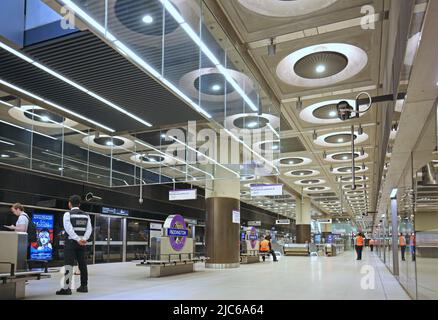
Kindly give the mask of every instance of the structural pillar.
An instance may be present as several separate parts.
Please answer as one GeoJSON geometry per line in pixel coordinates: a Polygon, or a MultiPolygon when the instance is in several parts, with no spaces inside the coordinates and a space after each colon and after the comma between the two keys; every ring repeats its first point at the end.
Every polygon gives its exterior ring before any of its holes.
{"type": "Polygon", "coordinates": [[[321,236],[326,239],[326,243],[329,235],[332,234],[332,223],[321,223],[321,236]]]}
{"type": "Polygon", "coordinates": [[[206,264],[207,268],[223,269],[228,268],[236,268],[240,266],[240,223],[233,222],[233,210],[240,210],[240,180],[235,178],[224,180],[215,180],[207,182],[206,197],[206,255],[209,259],[206,264]]]}
{"type": "Polygon", "coordinates": [[[309,197],[302,197],[301,199],[297,199],[296,204],[296,243],[302,243],[311,242],[311,201],[309,197]]]}

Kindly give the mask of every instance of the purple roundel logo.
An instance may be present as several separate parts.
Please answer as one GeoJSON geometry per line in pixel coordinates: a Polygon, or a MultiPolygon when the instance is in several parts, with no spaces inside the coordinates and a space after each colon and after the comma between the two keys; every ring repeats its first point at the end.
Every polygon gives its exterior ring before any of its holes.
{"type": "Polygon", "coordinates": [[[257,242],[258,238],[257,233],[257,231],[255,227],[252,227],[250,230],[250,232],[249,237],[252,249],[255,249],[257,242]]]}
{"type": "MultiPolygon", "coordinates": [[[[180,251],[184,247],[188,233],[188,232],[184,218],[180,215],[176,214],[167,218],[171,221],[167,227],[167,236],[169,236],[171,247],[176,251],[180,251]]],[[[166,226],[168,221],[165,222],[166,226]]]]}

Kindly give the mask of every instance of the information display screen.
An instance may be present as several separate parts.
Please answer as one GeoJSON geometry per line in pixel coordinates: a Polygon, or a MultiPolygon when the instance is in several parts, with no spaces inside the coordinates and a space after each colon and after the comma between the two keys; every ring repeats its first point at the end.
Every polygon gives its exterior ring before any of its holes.
{"type": "Polygon", "coordinates": [[[54,214],[34,213],[32,216],[32,220],[36,227],[37,238],[37,242],[31,243],[30,256],[31,260],[53,260],[53,240],[54,218],[54,214]]]}

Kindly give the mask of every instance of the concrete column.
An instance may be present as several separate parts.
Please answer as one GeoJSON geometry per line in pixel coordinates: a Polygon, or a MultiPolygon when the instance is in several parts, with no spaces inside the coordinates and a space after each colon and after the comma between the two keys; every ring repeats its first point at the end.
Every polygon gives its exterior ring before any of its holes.
{"type": "Polygon", "coordinates": [[[232,214],[233,210],[240,210],[240,181],[236,178],[231,179],[211,181],[207,183],[206,196],[206,255],[210,258],[207,262],[205,267],[218,269],[231,268],[236,268],[240,266],[240,223],[233,223],[232,218],[232,214]]]}
{"type": "Polygon", "coordinates": [[[296,233],[297,231],[296,242],[299,243],[304,243],[307,241],[309,244],[311,240],[311,201],[309,197],[304,197],[301,199],[297,199],[296,210],[296,233]]]}

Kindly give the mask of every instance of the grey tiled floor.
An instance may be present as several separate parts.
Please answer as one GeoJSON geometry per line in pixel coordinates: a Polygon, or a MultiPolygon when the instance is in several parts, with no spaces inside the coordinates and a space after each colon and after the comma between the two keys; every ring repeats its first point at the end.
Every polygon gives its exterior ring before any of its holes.
{"type": "Polygon", "coordinates": [[[257,264],[243,265],[239,268],[226,270],[214,270],[206,269],[201,265],[197,265],[195,273],[162,278],[148,278],[149,271],[147,267],[138,267],[133,263],[118,263],[89,266],[89,294],[82,294],[74,292],[72,296],[57,296],[53,293],[58,289],[60,281],[60,274],[53,274],[52,278],[39,281],[32,281],[27,287],[27,299],[146,299],[151,300],[164,299],[177,300],[181,299],[181,292],[184,292],[184,299],[194,300],[217,299],[242,299],[246,300],[275,299],[379,299],[410,299],[396,280],[389,272],[379,259],[369,252],[365,252],[363,261],[356,261],[353,252],[349,251],[339,256],[333,257],[281,257],[280,262],[276,263],[269,261],[257,264]],[[366,290],[361,288],[361,281],[364,282],[363,266],[371,266],[374,271],[374,288],[366,290]]]}

